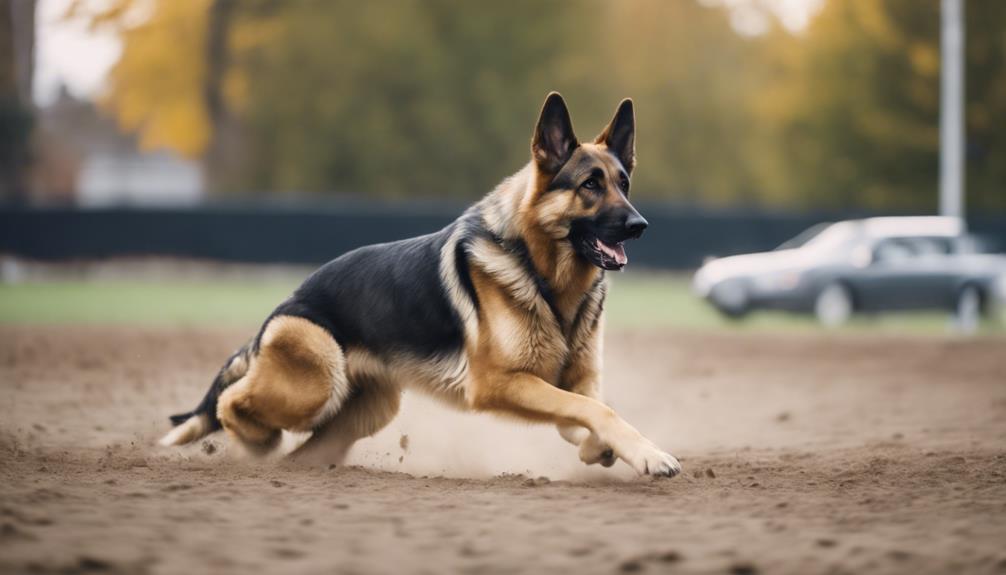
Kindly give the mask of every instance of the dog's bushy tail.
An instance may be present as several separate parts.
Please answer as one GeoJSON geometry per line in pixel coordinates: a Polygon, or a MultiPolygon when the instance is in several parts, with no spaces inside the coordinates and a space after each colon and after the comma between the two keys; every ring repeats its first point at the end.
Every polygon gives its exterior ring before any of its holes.
{"type": "Polygon", "coordinates": [[[188,444],[220,429],[222,426],[217,416],[217,404],[219,396],[225,389],[245,375],[248,371],[252,350],[252,343],[250,342],[232,355],[217,374],[199,405],[193,411],[169,416],[173,429],[158,441],[163,446],[174,446],[188,444]]]}

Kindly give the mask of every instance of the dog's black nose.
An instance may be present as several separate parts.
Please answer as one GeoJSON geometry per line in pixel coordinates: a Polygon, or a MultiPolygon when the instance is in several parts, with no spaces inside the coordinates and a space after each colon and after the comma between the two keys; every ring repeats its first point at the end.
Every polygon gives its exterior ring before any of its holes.
{"type": "Polygon", "coordinates": [[[632,238],[639,238],[648,225],[647,220],[637,213],[632,215],[626,219],[625,226],[626,230],[632,238]]]}

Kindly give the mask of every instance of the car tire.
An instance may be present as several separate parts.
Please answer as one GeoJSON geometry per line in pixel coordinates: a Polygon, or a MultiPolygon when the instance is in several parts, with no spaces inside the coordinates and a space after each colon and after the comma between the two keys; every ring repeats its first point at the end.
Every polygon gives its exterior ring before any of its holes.
{"type": "Polygon", "coordinates": [[[749,310],[749,299],[747,291],[745,287],[741,282],[735,281],[727,281],[720,283],[713,287],[710,296],[715,308],[727,318],[736,320],[745,316],[749,310]]]}
{"type": "Polygon", "coordinates": [[[819,322],[826,327],[837,327],[847,322],[850,318],[854,310],[852,295],[848,288],[844,285],[836,282],[828,285],[818,293],[814,305],[814,312],[819,322]]]}
{"type": "Polygon", "coordinates": [[[955,328],[958,332],[966,334],[971,334],[978,330],[981,318],[982,305],[982,298],[980,290],[975,285],[966,285],[958,292],[956,300],[954,322],[955,328]]]}

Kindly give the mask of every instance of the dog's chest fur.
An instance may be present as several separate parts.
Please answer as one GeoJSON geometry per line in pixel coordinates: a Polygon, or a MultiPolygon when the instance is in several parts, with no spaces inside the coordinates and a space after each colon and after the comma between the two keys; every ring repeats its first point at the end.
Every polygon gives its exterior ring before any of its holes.
{"type": "Polygon", "coordinates": [[[480,315],[478,345],[487,347],[499,362],[508,368],[533,373],[547,381],[558,383],[562,372],[574,353],[586,346],[600,319],[605,293],[604,274],[592,274],[578,285],[572,285],[560,292],[554,289],[551,282],[541,276],[519,250],[484,237],[470,246],[479,291],[480,315]]]}

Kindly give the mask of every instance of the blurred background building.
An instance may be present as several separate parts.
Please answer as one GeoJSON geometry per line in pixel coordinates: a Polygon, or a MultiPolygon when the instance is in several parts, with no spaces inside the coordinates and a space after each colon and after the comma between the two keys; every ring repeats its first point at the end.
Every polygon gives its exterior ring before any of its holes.
{"type": "Polygon", "coordinates": [[[194,159],[183,156],[169,148],[142,150],[135,137],[119,129],[113,119],[101,113],[90,100],[75,98],[63,85],[60,89],[56,99],[38,111],[35,137],[37,153],[28,188],[30,202],[42,205],[59,205],[72,204],[82,207],[94,207],[124,205],[161,207],[198,204],[204,195],[202,165],[194,159]]]}

